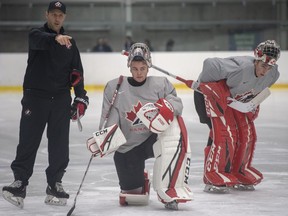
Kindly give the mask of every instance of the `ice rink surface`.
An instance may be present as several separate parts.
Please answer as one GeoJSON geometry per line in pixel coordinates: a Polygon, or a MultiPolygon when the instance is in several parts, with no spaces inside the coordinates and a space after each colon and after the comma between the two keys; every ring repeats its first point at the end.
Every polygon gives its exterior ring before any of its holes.
{"type": "MultiPolygon", "coordinates": [[[[259,118],[255,121],[258,137],[253,163],[264,175],[264,179],[253,192],[233,191],[229,194],[208,194],[203,191],[204,186],[202,182],[203,162],[203,150],[206,144],[208,133],[208,127],[199,123],[194,107],[192,90],[182,91],[177,92],[183,101],[184,109],[183,116],[188,130],[192,154],[192,159],[189,184],[194,194],[194,201],[179,205],[179,211],[169,211],[164,209],[163,205],[157,199],[155,192],[151,190],[149,206],[136,206],[121,207],[118,203],[119,185],[113,162],[112,155],[102,158],[94,158],[80,193],[77,199],[77,203],[73,215],[84,216],[110,216],[114,215],[121,216],[165,216],[169,215],[194,216],[283,216],[288,216],[288,90],[272,90],[272,94],[262,103],[259,118]]],[[[97,130],[99,117],[101,110],[102,92],[89,92],[90,105],[84,118],[82,117],[83,131],[79,133],[76,122],[71,124],[70,145],[70,162],[63,180],[64,189],[71,195],[66,207],[50,206],[44,204],[46,184],[45,171],[47,164],[47,141],[45,132],[38,152],[33,175],[30,180],[24,205],[24,209],[18,209],[0,197],[0,216],[55,216],[66,215],[73,204],[75,196],[87,166],[90,156],[85,144],[87,139],[97,130]]],[[[19,123],[21,108],[20,101],[22,97],[21,93],[0,93],[0,138],[1,142],[0,161],[0,186],[9,185],[13,180],[10,164],[14,158],[18,141],[19,123]]],[[[146,164],[146,168],[152,173],[154,159],[149,159],[146,164]]]]}

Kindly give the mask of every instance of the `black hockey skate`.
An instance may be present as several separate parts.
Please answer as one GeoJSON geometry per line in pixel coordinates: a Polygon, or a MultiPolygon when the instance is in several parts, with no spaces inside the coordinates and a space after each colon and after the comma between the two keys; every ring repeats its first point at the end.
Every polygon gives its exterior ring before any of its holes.
{"type": "Polygon", "coordinates": [[[178,202],[175,200],[167,203],[165,203],[165,208],[171,210],[178,210],[178,202]]]}
{"type": "Polygon", "coordinates": [[[4,186],[2,189],[2,192],[3,198],[12,204],[20,208],[23,208],[24,206],[24,199],[26,196],[26,186],[24,186],[22,181],[19,180],[15,180],[12,184],[8,186],[4,186]]]}
{"type": "Polygon", "coordinates": [[[60,182],[56,182],[55,186],[53,187],[52,187],[48,185],[46,189],[46,192],[47,196],[45,200],[45,203],[49,205],[55,205],[62,206],[66,205],[67,201],[68,197],[69,199],[69,194],[67,194],[64,190],[62,185],[60,182]]]}

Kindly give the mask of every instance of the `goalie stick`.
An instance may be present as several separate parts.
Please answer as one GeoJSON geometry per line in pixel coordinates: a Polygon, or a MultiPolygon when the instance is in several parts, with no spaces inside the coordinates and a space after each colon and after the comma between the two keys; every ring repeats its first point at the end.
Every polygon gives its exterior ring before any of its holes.
{"type": "MultiPolygon", "coordinates": [[[[120,87],[123,80],[123,76],[121,75],[118,80],[118,82],[112,98],[110,106],[108,111],[105,117],[105,119],[103,123],[102,129],[104,129],[108,120],[110,113],[112,109],[112,107],[115,101],[118,94],[118,91],[120,87]]],[[[88,171],[92,160],[94,156],[93,154],[92,154],[89,160],[88,164],[81,182],[75,197],[73,205],[67,214],[67,216],[71,216],[72,213],[76,207],[77,198],[79,194],[82,187],[83,183],[88,171]]]]}
{"type": "MultiPolygon", "coordinates": [[[[256,109],[258,105],[264,101],[271,93],[268,87],[254,97],[251,101],[247,102],[241,102],[236,100],[236,99],[229,97],[226,99],[230,102],[228,102],[228,106],[243,113],[245,113],[250,112],[256,109]]],[[[198,87],[199,87],[199,83],[193,80],[187,80],[181,77],[175,75],[169,72],[154,65],[151,66],[151,67],[169,76],[174,78],[179,81],[183,82],[187,87],[192,89],[197,92],[202,93],[198,87]]],[[[129,51],[122,50],[121,54],[127,56],[129,55],[129,51]]]]}

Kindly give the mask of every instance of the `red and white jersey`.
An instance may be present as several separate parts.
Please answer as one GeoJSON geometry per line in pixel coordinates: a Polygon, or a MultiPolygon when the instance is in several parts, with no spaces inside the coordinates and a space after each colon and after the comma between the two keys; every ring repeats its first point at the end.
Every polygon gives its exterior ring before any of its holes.
{"type": "MultiPolygon", "coordinates": [[[[164,98],[170,102],[174,109],[174,115],[181,115],[183,108],[182,100],[177,95],[174,87],[166,77],[148,76],[145,83],[140,86],[134,86],[130,85],[127,79],[129,77],[124,77],[123,81],[118,92],[118,94],[113,106],[107,122],[106,127],[116,123],[121,129],[127,141],[127,142],[118,149],[119,152],[124,153],[139,145],[147,139],[152,134],[136,115],[141,106],[149,102],[155,103],[159,98],[164,98]]],[[[111,80],[107,83],[104,90],[100,127],[101,128],[111,103],[111,101],[119,78],[111,80]]]]}
{"type": "Polygon", "coordinates": [[[265,76],[257,78],[255,74],[254,57],[246,56],[234,56],[236,57],[220,58],[209,58],[204,61],[203,66],[202,72],[199,76],[198,81],[203,82],[212,82],[221,80],[226,79],[227,84],[230,89],[231,96],[239,101],[246,102],[252,99],[256,95],[264,89],[271,86],[276,82],[280,75],[278,69],[278,65],[275,65],[265,76]]]}

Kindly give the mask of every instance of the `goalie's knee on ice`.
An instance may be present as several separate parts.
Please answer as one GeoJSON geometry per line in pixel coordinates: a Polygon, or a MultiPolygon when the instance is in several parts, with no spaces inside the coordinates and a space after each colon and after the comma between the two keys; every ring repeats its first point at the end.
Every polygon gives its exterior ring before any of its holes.
{"type": "Polygon", "coordinates": [[[120,192],[119,197],[119,203],[121,206],[134,205],[148,205],[149,201],[149,193],[141,194],[132,194],[124,193],[120,192]]]}
{"type": "Polygon", "coordinates": [[[148,205],[149,201],[150,191],[150,183],[149,175],[148,171],[144,170],[144,183],[143,187],[141,187],[131,190],[122,190],[119,195],[119,203],[121,206],[132,205],[148,205]]]}

